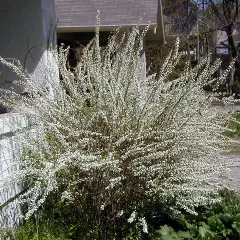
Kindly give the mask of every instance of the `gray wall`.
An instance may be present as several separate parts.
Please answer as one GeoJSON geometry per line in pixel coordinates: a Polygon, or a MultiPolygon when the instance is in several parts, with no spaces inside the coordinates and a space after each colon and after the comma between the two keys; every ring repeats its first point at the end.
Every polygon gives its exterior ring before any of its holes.
{"type": "MultiPolygon", "coordinates": [[[[32,75],[34,83],[39,83],[48,87],[51,91],[51,86],[46,83],[46,79],[56,79],[58,82],[58,73],[55,59],[49,50],[49,45],[56,42],[55,31],[55,11],[54,0],[0,0],[0,56],[10,59],[18,59],[32,75]]],[[[27,122],[22,112],[20,116],[16,113],[1,114],[1,94],[0,96],[0,205],[2,204],[17,194],[19,190],[16,183],[7,184],[2,188],[3,181],[1,181],[5,174],[11,177],[12,167],[13,163],[17,168],[20,155],[19,148],[19,142],[15,130],[18,127],[22,128],[26,127],[27,122]]],[[[14,202],[0,212],[0,229],[11,227],[15,225],[19,219],[19,207],[14,202]]],[[[0,88],[11,88],[13,80],[18,80],[18,77],[10,70],[6,67],[0,64],[0,88]]],[[[16,88],[16,90],[21,93],[25,88],[16,88]]]]}
{"type": "MultiPolygon", "coordinates": [[[[47,48],[49,43],[54,41],[55,36],[54,29],[56,24],[55,21],[55,17],[54,0],[1,0],[0,15],[0,56],[7,58],[12,58],[20,60],[22,64],[26,67],[28,71],[34,75],[34,80],[41,83],[42,79],[43,65],[46,64],[46,57],[42,58],[47,48]]],[[[16,75],[12,73],[12,71],[0,64],[0,87],[5,88],[9,88],[13,80],[17,79],[16,75]]],[[[23,91],[22,89],[18,89],[19,91],[23,91]]]]}

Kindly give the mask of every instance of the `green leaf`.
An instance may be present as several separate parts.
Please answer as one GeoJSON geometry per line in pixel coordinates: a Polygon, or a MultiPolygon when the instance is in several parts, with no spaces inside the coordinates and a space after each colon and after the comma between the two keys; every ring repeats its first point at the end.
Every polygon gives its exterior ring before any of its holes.
{"type": "Polygon", "coordinates": [[[237,214],[235,217],[235,222],[240,223],[240,214],[237,214]]]}
{"type": "Polygon", "coordinates": [[[179,231],[178,234],[178,236],[184,239],[192,239],[192,236],[190,232],[186,231],[179,231]]]}
{"type": "Polygon", "coordinates": [[[183,239],[179,236],[178,235],[174,230],[172,227],[165,225],[163,226],[161,226],[160,230],[156,231],[160,234],[160,239],[163,240],[181,240],[183,239]]]}
{"type": "Polygon", "coordinates": [[[179,240],[174,237],[175,236],[168,235],[167,236],[163,236],[162,235],[161,240],[179,240]]]}
{"type": "Polygon", "coordinates": [[[208,218],[208,225],[212,228],[210,229],[215,229],[217,225],[217,221],[216,218],[218,217],[214,216],[210,216],[212,217],[208,218]]]}
{"type": "Polygon", "coordinates": [[[202,238],[205,238],[206,236],[207,231],[208,233],[208,229],[204,227],[200,226],[199,229],[199,233],[202,238]]]}
{"type": "Polygon", "coordinates": [[[192,234],[193,235],[197,235],[198,233],[198,228],[194,225],[190,224],[189,222],[185,221],[185,224],[188,229],[189,229],[192,234]]]}
{"type": "Polygon", "coordinates": [[[235,221],[232,225],[233,229],[235,229],[239,234],[240,232],[240,224],[236,222],[235,221]]]}
{"type": "Polygon", "coordinates": [[[174,232],[173,228],[166,225],[163,226],[162,225],[159,231],[158,231],[162,236],[166,236],[172,234],[170,233],[174,232]]]}

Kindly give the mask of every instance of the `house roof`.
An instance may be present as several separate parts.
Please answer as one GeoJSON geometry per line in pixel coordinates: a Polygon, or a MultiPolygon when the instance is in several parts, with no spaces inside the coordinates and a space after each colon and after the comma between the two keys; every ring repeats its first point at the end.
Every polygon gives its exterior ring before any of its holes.
{"type": "Polygon", "coordinates": [[[129,26],[136,25],[139,21],[140,18],[142,18],[141,25],[147,25],[150,21],[152,25],[157,23],[157,14],[158,0],[55,0],[56,9],[56,13],[58,21],[58,26],[57,28],[58,32],[65,31],[90,31],[94,29],[96,24],[96,18],[97,10],[100,10],[100,18],[101,26],[106,28],[110,28],[116,26],[129,26]]]}

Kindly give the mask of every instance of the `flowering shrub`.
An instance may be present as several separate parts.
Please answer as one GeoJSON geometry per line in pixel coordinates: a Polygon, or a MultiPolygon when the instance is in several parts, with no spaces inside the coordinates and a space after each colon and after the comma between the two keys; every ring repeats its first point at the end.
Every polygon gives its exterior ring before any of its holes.
{"type": "MultiPolygon", "coordinates": [[[[116,34],[111,36],[107,47],[103,51],[99,45],[99,29],[97,28],[95,39],[83,50],[82,58],[73,71],[67,64],[68,50],[60,48],[56,58],[61,76],[60,82],[55,79],[48,79],[48,88],[34,84],[30,75],[23,71],[20,65],[11,63],[1,58],[0,61],[8,65],[21,76],[25,85],[29,87],[30,94],[18,96],[15,93],[13,98],[21,102],[19,108],[24,110],[29,119],[29,128],[35,129],[27,133],[19,133],[18,137],[21,144],[22,157],[16,170],[11,172],[11,176],[0,179],[0,186],[10,181],[20,183],[25,190],[17,200],[27,208],[25,216],[27,219],[40,208],[50,201],[62,201],[61,205],[70,206],[79,213],[78,217],[82,224],[86,223],[98,239],[104,238],[108,231],[113,231],[125,219],[129,224],[136,222],[146,234],[148,229],[144,214],[138,213],[138,209],[152,201],[162,201],[174,211],[186,210],[191,213],[195,213],[194,207],[218,201],[217,194],[219,186],[216,176],[226,171],[226,165],[221,156],[229,140],[221,134],[227,119],[210,109],[210,97],[205,94],[203,87],[210,79],[219,66],[219,61],[211,65],[209,56],[192,70],[187,64],[183,75],[177,79],[168,81],[168,77],[173,71],[181,56],[178,51],[178,41],[157,75],[145,76],[140,54],[143,48],[143,39],[146,31],[140,32],[139,27],[134,27],[129,36],[118,40],[116,34]]],[[[9,103],[8,97],[5,103],[9,103]]]]}

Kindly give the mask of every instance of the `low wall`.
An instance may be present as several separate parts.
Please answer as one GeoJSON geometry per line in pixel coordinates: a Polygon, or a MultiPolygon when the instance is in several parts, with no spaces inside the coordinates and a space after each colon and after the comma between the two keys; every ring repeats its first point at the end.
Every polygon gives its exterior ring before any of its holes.
{"type": "MultiPolygon", "coordinates": [[[[0,181],[0,207],[5,203],[10,200],[18,193],[19,189],[16,183],[13,183],[2,186],[3,181],[4,183],[4,178],[9,176],[13,170],[14,170],[18,167],[18,163],[20,155],[19,150],[19,144],[16,138],[16,133],[19,129],[23,129],[27,127],[26,117],[22,116],[18,114],[1,114],[0,117],[0,180],[2,183],[0,181]]],[[[16,203],[12,202],[8,206],[3,208],[0,212],[0,230],[3,229],[10,228],[17,224],[19,220],[20,213],[19,208],[16,203]]]]}

